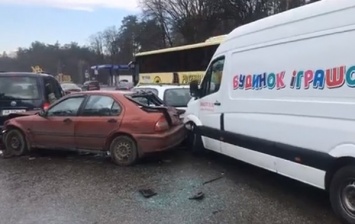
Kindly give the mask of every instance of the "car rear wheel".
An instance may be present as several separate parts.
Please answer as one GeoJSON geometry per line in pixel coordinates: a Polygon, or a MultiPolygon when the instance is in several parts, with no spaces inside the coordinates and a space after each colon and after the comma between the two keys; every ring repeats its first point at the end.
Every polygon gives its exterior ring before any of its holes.
{"type": "Polygon", "coordinates": [[[138,149],[136,144],[134,140],[131,138],[127,136],[119,136],[115,138],[114,138],[110,145],[110,151],[111,157],[116,164],[120,166],[128,166],[132,165],[137,162],[138,158],[138,149]]]}
{"type": "Polygon", "coordinates": [[[346,166],[337,171],[333,177],[330,186],[329,191],[331,204],[336,215],[343,220],[344,223],[355,223],[355,166],[346,166]]]}
{"type": "Polygon", "coordinates": [[[6,134],[5,141],[5,147],[9,154],[17,156],[20,156],[26,154],[28,150],[27,145],[26,139],[24,135],[20,130],[16,129],[12,129],[6,134]]]}

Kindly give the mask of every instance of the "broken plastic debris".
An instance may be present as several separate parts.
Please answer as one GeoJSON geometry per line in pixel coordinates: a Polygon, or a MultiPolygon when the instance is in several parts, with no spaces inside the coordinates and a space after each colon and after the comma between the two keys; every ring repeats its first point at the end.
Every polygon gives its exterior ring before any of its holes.
{"type": "Polygon", "coordinates": [[[208,184],[223,178],[224,177],[224,173],[221,173],[221,176],[215,178],[204,182],[203,185],[208,184]]]}
{"type": "Polygon", "coordinates": [[[140,189],[139,191],[142,195],[143,197],[148,198],[152,197],[153,196],[157,195],[158,194],[151,189],[140,189]]]}
{"type": "Polygon", "coordinates": [[[222,212],[222,210],[216,210],[212,212],[214,215],[218,213],[222,212]]]}
{"type": "Polygon", "coordinates": [[[203,192],[199,192],[188,199],[193,200],[200,200],[204,198],[204,193],[203,192]]]}

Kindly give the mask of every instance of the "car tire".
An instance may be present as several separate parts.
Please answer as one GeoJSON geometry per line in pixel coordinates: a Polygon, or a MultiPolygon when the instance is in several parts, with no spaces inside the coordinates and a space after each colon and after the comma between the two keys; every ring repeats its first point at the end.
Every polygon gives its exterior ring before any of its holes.
{"type": "Polygon", "coordinates": [[[24,155],[28,152],[28,148],[26,138],[22,132],[18,129],[10,129],[7,134],[6,132],[5,143],[4,141],[6,151],[10,154],[16,156],[20,156],[24,155]]]}
{"type": "Polygon", "coordinates": [[[200,155],[207,151],[204,148],[201,135],[197,133],[196,129],[196,125],[192,123],[191,128],[192,126],[191,130],[192,129],[189,134],[189,139],[190,139],[191,150],[194,155],[200,155]]]}
{"type": "Polygon", "coordinates": [[[349,197],[355,197],[355,166],[347,166],[338,170],[334,175],[330,184],[329,191],[330,202],[335,213],[344,223],[348,223],[355,224],[355,200],[349,197]],[[351,194],[353,195],[348,195],[351,194]]]}
{"type": "Polygon", "coordinates": [[[129,166],[133,165],[137,162],[138,158],[138,150],[136,142],[130,137],[128,136],[118,136],[113,139],[110,145],[110,153],[111,157],[115,164],[119,165],[120,166],[129,166]]]}

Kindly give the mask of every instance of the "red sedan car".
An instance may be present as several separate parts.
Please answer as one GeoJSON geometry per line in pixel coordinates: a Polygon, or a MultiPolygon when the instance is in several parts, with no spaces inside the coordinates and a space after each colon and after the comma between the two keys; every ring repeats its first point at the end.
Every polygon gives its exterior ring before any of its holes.
{"type": "Polygon", "coordinates": [[[145,154],[169,149],[180,144],[186,137],[185,129],[179,117],[178,111],[174,108],[164,107],[161,101],[153,94],[112,91],[92,91],[88,92],[74,93],[64,97],[52,105],[46,110],[34,115],[24,115],[5,121],[3,140],[7,152],[12,155],[19,156],[32,149],[54,149],[77,150],[108,151],[116,164],[126,166],[134,163],[145,154]]]}

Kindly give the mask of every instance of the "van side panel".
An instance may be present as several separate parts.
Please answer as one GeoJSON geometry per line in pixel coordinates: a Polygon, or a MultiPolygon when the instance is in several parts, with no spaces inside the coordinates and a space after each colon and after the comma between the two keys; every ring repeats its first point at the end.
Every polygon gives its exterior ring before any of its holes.
{"type": "MultiPolygon", "coordinates": [[[[238,38],[234,41],[226,42],[222,48],[229,48],[231,53],[230,72],[223,77],[224,86],[228,91],[228,96],[224,96],[224,130],[221,134],[223,141],[221,148],[222,153],[250,163],[279,173],[312,185],[324,189],[324,175],[336,159],[329,154],[333,149],[344,144],[355,146],[355,60],[352,55],[355,51],[355,47],[352,43],[355,38],[355,17],[347,18],[345,26],[335,27],[335,24],[326,21],[335,19],[331,12],[318,18],[312,18],[297,21],[283,28],[293,35],[271,42],[267,42],[256,45],[238,47],[238,38]],[[302,27],[306,27],[314,21],[320,19],[324,20],[324,24],[332,24],[334,28],[329,27],[321,32],[315,28],[313,34],[310,29],[306,34],[302,34],[302,27]],[[300,31],[300,35],[295,35],[296,31],[300,31]]],[[[283,35],[279,29],[269,29],[248,38],[258,38],[263,39],[263,35],[283,35]]],[[[354,15],[355,9],[344,9],[344,15],[354,15]]],[[[342,22],[341,15],[339,19],[340,26],[342,22]]],[[[338,11],[333,14],[340,15],[338,11]]]]}

